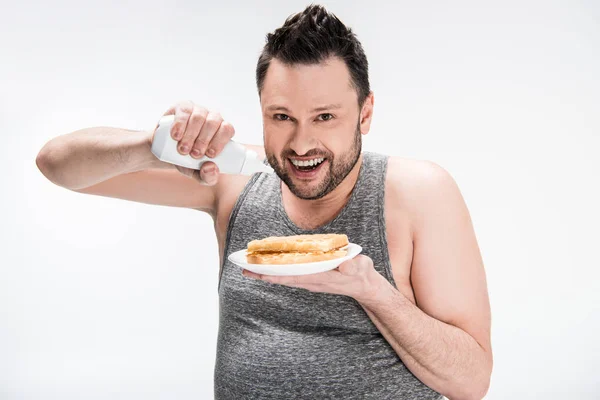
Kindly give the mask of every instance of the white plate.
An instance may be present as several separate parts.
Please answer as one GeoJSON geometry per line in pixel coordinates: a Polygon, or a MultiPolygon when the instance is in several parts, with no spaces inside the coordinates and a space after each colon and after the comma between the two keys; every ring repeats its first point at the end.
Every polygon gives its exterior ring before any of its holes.
{"type": "Polygon", "coordinates": [[[251,264],[247,263],[246,258],[247,253],[246,249],[232,253],[228,258],[231,262],[245,269],[259,274],[285,276],[294,275],[304,275],[322,272],[334,269],[342,263],[357,256],[362,251],[362,247],[356,244],[350,243],[347,247],[343,248],[348,250],[345,257],[329,260],[307,263],[278,265],[272,264],[251,264]]]}

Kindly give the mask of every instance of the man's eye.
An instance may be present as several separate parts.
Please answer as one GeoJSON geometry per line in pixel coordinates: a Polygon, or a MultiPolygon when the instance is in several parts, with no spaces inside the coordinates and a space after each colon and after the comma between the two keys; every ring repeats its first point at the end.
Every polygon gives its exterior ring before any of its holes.
{"type": "Polygon", "coordinates": [[[333,115],[328,113],[324,113],[319,115],[319,119],[323,121],[328,121],[332,119],[333,119],[333,115]]]}
{"type": "Polygon", "coordinates": [[[284,121],[289,120],[289,116],[288,116],[285,114],[276,114],[275,113],[274,118],[279,121],[284,121]]]}

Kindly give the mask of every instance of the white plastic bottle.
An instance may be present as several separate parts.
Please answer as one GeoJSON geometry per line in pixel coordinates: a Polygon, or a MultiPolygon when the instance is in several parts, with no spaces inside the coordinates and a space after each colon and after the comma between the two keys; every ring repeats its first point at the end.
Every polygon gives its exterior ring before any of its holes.
{"type": "Polygon", "coordinates": [[[168,115],[162,117],[155,132],[151,148],[153,154],[162,161],[189,168],[199,170],[203,163],[207,161],[212,161],[217,165],[220,173],[230,174],[251,175],[257,172],[274,172],[270,166],[263,163],[258,157],[257,153],[232,140],[227,143],[223,149],[216,157],[212,158],[205,156],[198,158],[194,158],[189,155],[183,155],[178,152],[177,148],[178,142],[172,138],[170,132],[174,119],[174,115],[168,115]]]}

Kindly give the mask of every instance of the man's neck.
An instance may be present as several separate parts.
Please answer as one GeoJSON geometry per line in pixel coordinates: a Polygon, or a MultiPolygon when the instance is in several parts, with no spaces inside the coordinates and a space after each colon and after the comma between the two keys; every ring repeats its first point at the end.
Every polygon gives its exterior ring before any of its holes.
{"type": "Polygon", "coordinates": [[[289,218],[299,227],[303,229],[315,229],[333,220],[340,212],[346,204],[350,197],[358,178],[363,159],[363,155],[361,154],[356,164],[350,172],[338,186],[331,192],[322,198],[315,200],[306,200],[296,197],[282,181],[282,196],[283,206],[289,218]]]}

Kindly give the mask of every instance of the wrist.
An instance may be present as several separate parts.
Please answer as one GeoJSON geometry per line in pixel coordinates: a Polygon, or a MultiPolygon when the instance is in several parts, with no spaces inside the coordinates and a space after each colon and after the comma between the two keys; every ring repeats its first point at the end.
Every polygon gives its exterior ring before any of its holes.
{"type": "Polygon", "coordinates": [[[372,267],[367,273],[363,291],[357,296],[355,296],[355,300],[359,302],[362,305],[367,307],[381,302],[391,295],[391,293],[394,289],[390,283],[378,272],[372,267]]]}
{"type": "Polygon", "coordinates": [[[152,153],[151,149],[153,136],[152,132],[143,131],[139,133],[132,144],[132,150],[135,155],[135,161],[133,167],[133,171],[136,171],[148,169],[171,169],[175,167],[171,164],[167,163],[160,160],[152,153]]]}

